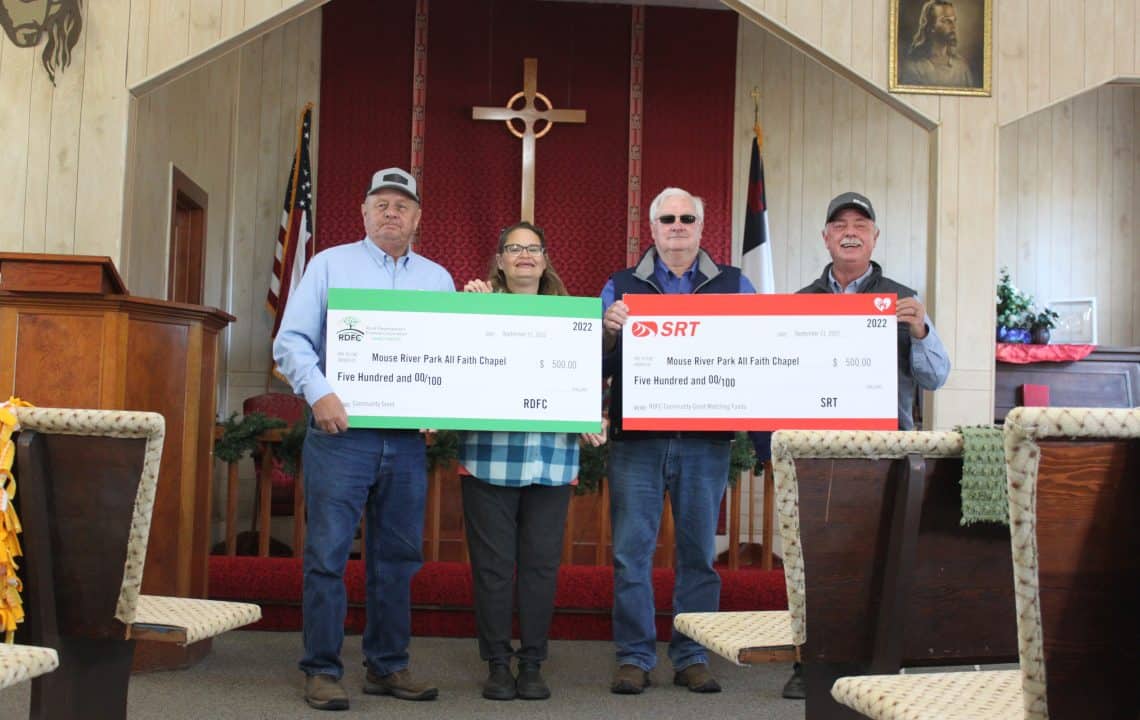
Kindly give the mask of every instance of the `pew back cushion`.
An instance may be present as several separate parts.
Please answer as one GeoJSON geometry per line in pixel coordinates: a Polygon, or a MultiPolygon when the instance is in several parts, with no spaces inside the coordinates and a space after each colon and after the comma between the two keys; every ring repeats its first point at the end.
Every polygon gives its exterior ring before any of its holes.
{"type": "MultiPolygon", "coordinates": [[[[17,412],[21,431],[19,463],[25,482],[23,495],[36,522],[26,529],[28,561],[52,587],[59,635],[90,638],[162,640],[188,644],[260,619],[260,608],[256,605],[189,598],[142,596],[141,589],[154,501],[157,494],[165,422],[157,413],[21,407],[17,412]]],[[[32,582],[32,593],[43,593],[45,589],[32,582]]]]}
{"type": "MultiPolygon", "coordinates": [[[[133,622],[141,586],[164,438],[165,420],[158,413],[47,408],[18,408],[17,415],[21,429],[39,432],[46,445],[38,461],[26,466],[26,472],[46,471],[37,483],[42,484],[46,508],[53,518],[51,536],[51,559],[56,584],[88,588],[87,578],[108,577],[121,579],[109,614],[124,626],[133,622]],[[93,436],[110,439],[107,443],[93,444],[78,439],[93,436]]],[[[77,627],[92,623],[94,617],[108,617],[101,607],[92,612],[83,604],[103,601],[86,593],[58,593],[56,598],[61,625],[68,622],[77,627]]],[[[95,636],[112,636],[112,631],[102,626],[95,636]]]]}
{"type": "Polygon", "coordinates": [[[1140,499],[1140,409],[1032,408],[1013,408],[1003,427],[1009,487],[1011,530],[1021,672],[1027,717],[1067,716],[1075,712],[1116,713],[1140,712],[1134,685],[1140,665],[1137,648],[1140,624],[1135,608],[1140,599],[1140,534],[1135,518],[1140,499]]]}
{"type": "Polygon", "coordinates": [[[784,565],[793,642],[802,646],[806,641],[806,596],[803,546],[801,541],[800,492],[796,471],[796,458],[832,459],[849,458],[883,459],[888,458],[902,458],[914,452],[925,457],[962,457],[962,438],[959,433],[946,432],[795,431],[781,431],[774,433],[771,444],[778,525],[784,549],[784,565]]]}

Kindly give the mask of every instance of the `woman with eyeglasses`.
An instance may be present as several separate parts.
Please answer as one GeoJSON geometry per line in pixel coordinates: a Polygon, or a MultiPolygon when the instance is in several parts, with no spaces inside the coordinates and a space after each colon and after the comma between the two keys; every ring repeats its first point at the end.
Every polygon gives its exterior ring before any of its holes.
{"type": "MultiPolygon", "coordinates": [[[[462,499],[473,581],[478,643],[481,658],[489,663],[489,674],[481,690],[484,698],[497,700],[549,698],[551,692],[539,669],[546,658],[563,534],[573,483],[579,471],[579,437],[568,433],[540,432],[470,431],[460,434],[459,464],[470,474],[462,477],[462,499]],[[517,652],[512,646],[512,611],[516,570],[520,641],[517,652]],[[519,659],[517,677],[511,672],[511,657],[519,659]]],[[[494,292],[523,294],[568,295],[566,288],[547,258],[543,230],[524,220],[501,231],[497,252],[492,260],[488,280],[472,280],[465,285],[464,292],[494,292]]],[[[601,434],[582,434],[583,440],[597,446],[605,442],[605,427],[601,434]]]]}

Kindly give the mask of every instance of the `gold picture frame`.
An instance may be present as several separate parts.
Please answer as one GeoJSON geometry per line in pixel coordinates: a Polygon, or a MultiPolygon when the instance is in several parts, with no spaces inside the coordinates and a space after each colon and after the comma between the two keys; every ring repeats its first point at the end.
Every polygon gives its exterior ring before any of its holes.
{"type": "Polygon", "coordinates": [[[990,96],[992,77],[992,0],[889,0],[890,30],[888,80],[890,92],[958,95],[990,96]]]}

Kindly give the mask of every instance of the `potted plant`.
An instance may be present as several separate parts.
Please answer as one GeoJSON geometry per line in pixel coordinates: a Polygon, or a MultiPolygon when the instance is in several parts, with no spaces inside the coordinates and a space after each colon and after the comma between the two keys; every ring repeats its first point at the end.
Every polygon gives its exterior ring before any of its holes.
{"type": "Polygon", "coordinates": [[[1059,317],[1058,313],[1045,306],[1041,311],[1036,313],[1031,316],[1030,328],[1031,332],[1031,340],[1033,344],[1048,344],[1050,340],[1051,329],[1055,328],[1059,317]]]}
{"type": "Polygon", "coordinates": [[[1012,283],[1008,269],[1002,267],[996,297],[997,342],[1010,343],[1027,343],[1030,339],[1030,329],[1032,316],[1032,297],[1016,288],[1012,283]]]}

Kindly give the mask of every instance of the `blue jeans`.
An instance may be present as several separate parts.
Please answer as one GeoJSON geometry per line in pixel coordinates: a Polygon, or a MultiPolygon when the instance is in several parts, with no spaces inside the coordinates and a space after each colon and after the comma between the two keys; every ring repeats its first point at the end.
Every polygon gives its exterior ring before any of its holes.
{"type": "Polygon", "coordinates": [[[422,434],[412,431],[353,429],[333,435],[309,425],[303,449],[307,531],[304,551],[303,622],[304,655],[298,666],[307,674],[327,674],[339,678],[344,674],[340,654],[343,643],[347,600],[343,577],[355,532],[363,513],[365,520],[366,622],[361,644],[367,666],[381,677],[407,667],[411,620],[410,597],[411,579],[422,565],[422,542],[426,487],[425,443],[422,434]]]}
{"type": "MultiPolygon", "coordinates": [[[[675,527],[676,559],[673,613],[718,611],[721,580],[714,567],[716,524],[727,483],[729,467],[729,441],[687,438],[616,440],[610,450],[609,470],[614,557],[614,592],[613,629],[618,664],[631,664],[647,671],[656,666],[656,632],[652,577],[652,564],[666,490],[670,498],[675,527]]],[[[677,672],[691,665],[709,662],[704,647],[674,629],[669,643],[669,659],[677,672]]]]}

